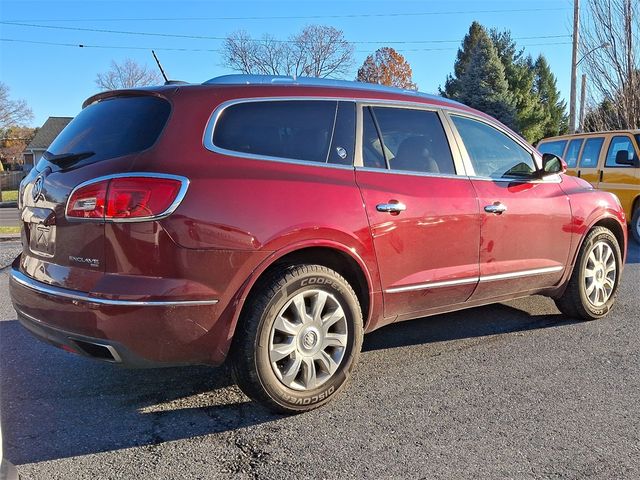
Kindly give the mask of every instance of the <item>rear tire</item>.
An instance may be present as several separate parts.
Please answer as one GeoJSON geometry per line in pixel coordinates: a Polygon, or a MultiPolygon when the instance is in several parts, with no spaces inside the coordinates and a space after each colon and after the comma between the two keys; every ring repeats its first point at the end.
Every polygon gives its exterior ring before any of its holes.
{"type": "Polygon", "coordinates": [[[620,279],[622,265],[620,248],[616,238],[611,231],[603,227],[597,227],[589,232],[581,248],[573,271],[564,294],[554,302],[561,312],[570,317],[583,320],[593,320],[605,316],[611,309],[615,300],[620,279]]]}
{"type": "Polygon", "coordinates": [[[281,413],[299,413],[319,407],[328,401],[344,387],[358,358],[363,339],[363,325],[361,309],[356,295],[349,283],[335,271],[321,265],[298,265],[275,271],[257,284],[244,309],[234,336],[231,354],[233,374],[240,388],[251,398],[271,410],[281,413]]]}
{"type": "Polygon", "coordinates": [[[632,236],[637,243],[640,244],[640,200],[639,200],[633,212],[630,226],[631,228],[631,232],[632,236]]]}

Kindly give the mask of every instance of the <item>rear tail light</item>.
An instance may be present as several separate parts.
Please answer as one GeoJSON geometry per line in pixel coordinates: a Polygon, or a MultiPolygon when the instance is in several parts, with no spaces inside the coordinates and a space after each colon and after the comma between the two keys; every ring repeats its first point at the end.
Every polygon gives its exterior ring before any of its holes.
{"type": "Polygon", "coordinates": [[[98,219],[116,221],[139,221],[155,219],[172,213],[185,195],[189,180],[183,177],[167,175],[124,174],[102,178],[80,185],[72,192],[67,203],[66,216],[73,219],[98,219]]]}

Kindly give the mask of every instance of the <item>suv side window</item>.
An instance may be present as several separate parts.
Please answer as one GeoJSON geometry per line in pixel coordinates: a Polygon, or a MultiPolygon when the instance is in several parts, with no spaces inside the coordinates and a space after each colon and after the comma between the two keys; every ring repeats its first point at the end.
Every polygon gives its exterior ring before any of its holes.
{"type": "Polygon", "coordinates": [[[555,155],[559,157],[563,157],[564,150],[568,140],[558,140],[556,141],[552,141],[539,144],[537,148],[540,153],[550,153],[555,155]]]}
{"type": "MultiPolygon", "coordinates": [[[[226,150],[255,155],[323,163],[327,163],[330,156],[330,148],[338,106],[338,101],[310,100],[284,100],[280,101],[255,101],[233,104],[224,109],[217,120],[213,134],[213,145],[226,150]]],[[[348,157],[352,158],[353,148],[350,143],[345,149],[348,157]]],[[[344,160],[337,151],[335,155],[331,154],[331,160],[335,161],[336,157],[344,160]]],[[[340,135],[344,136],[344,128],[340,126],[340,135]]]]}
{"type": "Polygon", "coordinates": [[[577,164],[578,156],[581,147],[584,139],[575,139],[570,142],[564,159],[567,164],[568,168],[575,168],[577,164]]]}
{"type": "Polygon", "coordinates": [[[387,168],[383,147],[376,124],[369,107],[365,107],[363,110],[363,146],[362,144],[363,163],[364,167],[373,168],[387,168]]]}
{"type": "Polygon", "coordinates": [[[624,165],[616,163],[616,156],[619,151],[626,150],[628,153],[628,158],[633,159],[637,157],[635,150],[630,138],[627,136],[617,136],[612,138],[609,147],[605,163],[605,167],[632,167],[632,165],[624,165]]]}
{"type": "Polygon", "coordinates": [[[331,145],[328,158],[328,163],[344,165],[353,165],[353,158],[355,150],[355,137],[356,111],[354,102],[346,102],[340,101],[338,104],[331,145]]]}
{"type": "Polygon", "coordinates": [[[595,137],[593,138],[588,138],[585,143],[585,145],[580,156],[579,167],[582,168],[595,168],[597,167],[601,149],[603,144],[604,138],[602,137],[595,137]]]}
{"type": "Polygon", "coordinates": [[[531,177],[537,170],[532,155],[519,144],[508,136],[495,128],[482,122],[462,116],[452,115],[452,119],[465,146],[471,163],[477,176],[500,179],[505,178],[514,178],[531,177]]]}
{"type": "Polygon", "coordinates": [[[452,155],[446,135],[437,112],[425,110],[397,107],[371,107],[370,111],[374,114],[382,138],[383,152],[387,164],[391,170],[396,170],[440,174],[455,174],[455,170],[452,155]]]}

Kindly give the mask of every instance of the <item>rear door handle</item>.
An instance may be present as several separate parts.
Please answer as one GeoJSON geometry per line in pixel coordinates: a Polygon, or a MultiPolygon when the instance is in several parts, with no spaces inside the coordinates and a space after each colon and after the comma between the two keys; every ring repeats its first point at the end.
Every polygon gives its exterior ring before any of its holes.
{"type": "Polygon", "coordinates": [[[384,203],[376,205],[376,210],[380,212],[391,213],[399,213],[406,210],[406,205],[400,202],[392,202],[388,203],[384,203]]]}
{"type": "Polygon", "coordinates": [[[485,212],[499,215],[506,211],[507,207],[503,204],[499,202],[495,202],[494,204],[488,205],[484,207],[485,212]]]}

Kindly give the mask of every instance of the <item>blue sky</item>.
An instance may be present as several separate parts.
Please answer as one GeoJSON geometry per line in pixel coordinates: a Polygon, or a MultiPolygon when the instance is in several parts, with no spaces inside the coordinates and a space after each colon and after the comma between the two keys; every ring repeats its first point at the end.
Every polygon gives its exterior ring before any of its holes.
{"type": "MultiPolygon", "coordinates": [[[[222,37],[241,28],[256,38],[266,33],[283,39],[313,23],[330,25],[342,30],[349,41],[357,42],[353,75],[368,54],[383,46],[392,46],[405,56],[413,68],[414,80],[422,91],[434,93],[452,70],[457,48],[474,19],[489,28],[508,29],[528,54],[546,56],[557,79],[562,95],[568,98],[570,76],[572,0],[416,1],[212,1],[164,1],[160,0],[106,1],[0,1],[0,21],[64,27],[214,37],[222,37]],[[272,18],[281,16],[321,17],[317,18],[272,18]]],[[[212,77],[233,72],[222,66],[219,52],[220,40],[137,35],[41,28],[5,24],[0,27],[0,80],[11,88],[11,97],[26,99],[34,113],[33,127],[41,125],[48,116],[75,116],[80,109],[82,101],[97,91],[95,74],[108,70],[111,60],[120,61],[128,57],[151,66],[155,65],[149,49],[155,48],[170,78],[199,83],[212,77]],[[93,45],[85,48],[24,43],[6,40],[93,45]]]]}

